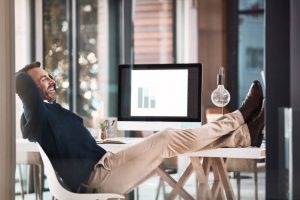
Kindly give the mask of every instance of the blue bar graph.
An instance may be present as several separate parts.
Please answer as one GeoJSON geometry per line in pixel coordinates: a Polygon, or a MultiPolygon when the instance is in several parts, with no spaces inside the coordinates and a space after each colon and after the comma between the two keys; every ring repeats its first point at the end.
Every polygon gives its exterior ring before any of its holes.
{"type": "Polygon", "coordinates": [[[155,96],[149,96],[150,92],[148,88],[138,87],[138,96],[137,94],[138,102],[137,100],[138,104],[138,108],[156,108],[156,103],[155,96]]]}
{"type": "Polygon", "coordinates": [[[143,108],[143,88],[139,87],[138,90],[138,108],[143,108]]]}

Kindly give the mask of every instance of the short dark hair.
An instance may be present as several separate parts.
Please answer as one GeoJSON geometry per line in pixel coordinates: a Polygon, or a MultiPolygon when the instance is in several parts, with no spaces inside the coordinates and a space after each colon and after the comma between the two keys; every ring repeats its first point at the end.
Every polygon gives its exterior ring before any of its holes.
{"type": "MultiPolygon", "coordinates": [[[[41,64],[41,63],[37,61],[33,63],[27,65],[18,71],[26,72],[26,73],[31,69],[36,68],[40,68],[41,64]]],[[[50,74],[49,73],[49,77],[53,80],[55,80],[53,76],[50,74]]],[[[54,84],[54,88],[56,91],[56,84],[54,84]]]]}
{"type": "Polygon", "coordinates": [[[35,68],[39,68],[41,65],[41,63],[37,61],[36,62],[29,64],[22,68],[20,71],[26,72],[30,70],[31,69],[35,68]]]}

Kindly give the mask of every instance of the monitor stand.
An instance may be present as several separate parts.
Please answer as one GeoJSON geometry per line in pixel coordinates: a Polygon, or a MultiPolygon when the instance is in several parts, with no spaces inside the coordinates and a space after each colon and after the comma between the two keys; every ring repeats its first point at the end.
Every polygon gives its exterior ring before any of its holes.
{"type": "Polygon", "coordinates": [[[145,121],[118,121],[117,124],[117,129],[119,130],[138,131],[159,131],[167,128],[184,129],[198,128],[201,126],[201,122],[169,122],[145,121]]]}

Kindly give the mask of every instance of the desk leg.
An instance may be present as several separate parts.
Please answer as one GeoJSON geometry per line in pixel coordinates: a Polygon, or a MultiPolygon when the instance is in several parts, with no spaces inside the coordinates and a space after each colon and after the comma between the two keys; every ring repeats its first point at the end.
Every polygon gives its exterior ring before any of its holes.
{"type": "MultiPolygon", "coordinates": [[[[206,157],[204,157],[202,161],[202,165],[204,170],[205,176],[206,174],[206,180],[208,184],[208,180],[211,167],[211,159],[210,159],[206,157]]],[[[199,188],[200,186],[199,184],[199,187],[197,186],[196,190],[196,194],[198,199],[200,198],[200,195],[201,193],[198,188],[199,188]]],[[[198,186],[199,183],[198,178],[197,180],[197,184],[198,186]]],[[[201,162],[201,159],[199,159],[199,162],[201,162]]],[[[207,187],[209,187],[208,185],[207,187]]]]}
{"type": "MultiPolygon", "coordinates": [[[[178,181],[176,185],[171,192],[168,197],[167,200],[175,199],[175,198],[179,192],[179,190],[183,188],[184,185],[192,173],[193,172],[193,168],[191,163],[190,163],[187,168],[182,175],[178,181]]],[[[191,196],[188,198],[194,199],[191,196]]]]}
{"type": "MultiPolygon", "coordinates": [[[[157,168],[156,167],[155,172],[175,190],[174,193],[177,194],[177,193],[181,196],[186,200],[193,200],[193,197],[184,190],[182,186],[184,185],[177,185],[178,183],[177,181],[173,179],[170,175],[166,173],[162,167],[161,166],[157,168]]],[[[182,181],[182,184],[184,184],[186,180],[185,181],[182,181]]],[[[167,199],[173,199],[168,197],[167,199]]],[[[188,176],[191,174],[190,172],[188,176]]],[[[177,196],[175,194],[175,197],[174,198],[177,196]]],[[[185,178],[187,179],[189,177],[185,178]]],[[[174,194],[172,195],[173,197],[174,195],[174,194]]]]}
{"type": "Polygon", "coordinates": [[[191,157],[191,162],[197,178],[197,199],[204,199],[204,200],[208,199],[212,199],[212,195],[208,185],[208,174],[209,169],[208,165],[209,160],[206,161],[205,158],[203,162],[206,163],[206,169],[203,168],[203,165],[201,165],[201,158],[197,157],[191,157]]]}
{"type": "Polygon", "coordinates": [[[212,193],[214,197],[213,199],[223,199],[221,200],[225,199],[224,192],[223,193],[224,188],[222,183],[220,179],[219,171],[217,167],[217,163],[211,158],[210,159],[212,163],[212,167],[214,178],[214,180],[213,185],[211,191],[212,189],[212,193]]]}
{"type": "Polygon", "coordinates": [[[226,167],[224,163],[224,162],[223,158],[212,158],[213,160],[213,165],[215,164],[216,168],[217,167],[220,177],[222,184],[223,184],[227,199],[237,200],[236,199],[236,198],[233,191],[228,175],[226,167]]]}

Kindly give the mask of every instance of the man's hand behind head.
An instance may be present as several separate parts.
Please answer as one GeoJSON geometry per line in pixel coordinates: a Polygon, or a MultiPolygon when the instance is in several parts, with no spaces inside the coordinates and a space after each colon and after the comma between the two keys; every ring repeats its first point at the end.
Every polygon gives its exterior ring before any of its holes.
{"type": "Polygon", "coordinates": [[[25,66],[25,67],[20,70],[21,71],[28,73],[34,81],[42,96],[45,101],[46,99],[49,103],[53,103],[56,99],[57,95],[56,90],[56,86],[54,78],[46,71],[40,67],[40,63],[38,62],[37,62],[30,64],[25,66]]]}

